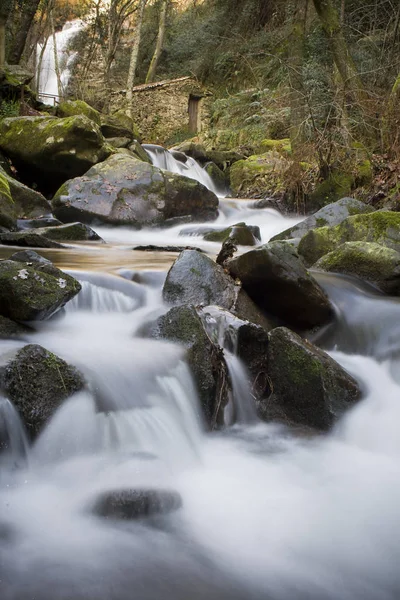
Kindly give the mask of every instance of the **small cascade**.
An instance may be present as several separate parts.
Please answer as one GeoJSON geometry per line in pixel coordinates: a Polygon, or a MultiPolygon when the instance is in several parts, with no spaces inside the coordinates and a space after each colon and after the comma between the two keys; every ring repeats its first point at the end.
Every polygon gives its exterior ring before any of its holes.
{"type": "Polygon", "coordinates": [[[17,411],[11,402],[7,399],[0,396],[0,465],[4,464],[9,468],[13,468],[24,463],[26,459],[29,445],[27,435],[21,420],[17,411]]]}
{"type": "Polygon", "coordinates": [[[55,105],[57,97],[63,94],[67,87],[70,76],[70,70],[72,63],[76,56],[76,52],[71,52],[68,47],[71,40],[83,29],[84,25],[83,20],[75,20],[65,23],[63,29],[55,34],[56,47],[60,70],[62,90],[58,90],[58,85],[55,65],[54,50],[54,43],[52,35],[48,38],[44,50],[43,45],[39,44],[37,50],[38,61],[37,68],[41,70],[38,74],[39,86],[39,99],[45,103],[55,105]],[[43,54],[40,65],[39,62],[43,51],[43,54]]]}
{"type": "Polygon", "coordinates": [[[139,300],[128,296],[122,292],[109,290],[87,281],[81,281],[82,288],[79,294],[72,299],[66,306],[65,309],[68,312],[74,312],[83,310],[98,313],[108,313],[113,312],[126,313],[131,312],[139,306],[139,300]]]}
{"type": "Polygon", "coordinates": [[[176,159],[171,152],[161,146],[148,144],[143,146],[150,157],[154,166],[171,172],[179,174],[198,181],[220,197],[225,197],[227,193],[227,190],[218,189],[218,188],[206,170],[199,165],[194,159],[188,156],[186,158],[186,163],[176,159]]]}
{"type": "Polygon", "coordinates": [[[154,377],[142,370],[142,381],[137,377],[129,378],[129,373],[124,369],[122,382],[118,372],[115,378],[109,371],[106,378],[98,378],[93,384],[93,388],[101,393],[106,379],[111,380],[115,403],[114,410],[99,410],[98,401],[90,392],[82,392],[70,398],[57,412],[36,442],[34,449],[34,459],[40,463],[67,459],[76,456],[96,454],[105,455],[111,453],[126,456],[142,456],[155,457],[167,463],[175,463],[184,456],[186,461],[197,459],[201,437],[201,428],[195,412],[196,396],[189,370],[184,363],[180,362],[166,374],[154,377]],[[141,388],[141,394],[136,393],[137,388],[141,388]]]}
{"type": "Polygon", "coordinates": [[[226,425],[238,424],[243,425],[256,423],[258,419],[256,411],[255,402],[250,389],[249,379],[250,379],[245,366],[237,355],[237,329],[232,322],[232,315],[228,312],[218,307],[207,307],[207,312],[203,312],[200,316],[211,339],[223,348],[225,361],[228,371],[232,388],[231,393],[231,398],[225,409],[224,420],[226,425]]]}

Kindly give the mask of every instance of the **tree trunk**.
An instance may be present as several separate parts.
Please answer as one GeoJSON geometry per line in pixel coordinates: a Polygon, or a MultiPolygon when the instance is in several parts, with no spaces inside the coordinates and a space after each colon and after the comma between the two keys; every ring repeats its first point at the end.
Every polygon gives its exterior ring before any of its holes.
{"type": "Polygon", "coordinates": [[[6,29],[6,21],[0,17],[0,68],[3,68],[5,65],[5,51],[6,29]]]}
{"type": "Polygon", "coordinates": [[[63,95],[63,90],[61,78],[61,74],[59,64],[57,49],[55,30],[54,24],[53,9],[50,12],[50,21],[53,43],[54,60],[55,68],[55,73],[56,73],[58,93],[59,99],[61,99],[63,95]]]}
{"type": "Polygon", "coordinates": [[[154,81],[155,74],[162,51],[165,32],[166,26],[166,20],[168,5],[168,0],[163,0],[160,12],[159,28],[158,33],[155,51],[154,52],[145,81],[146,83],[150,83],[154,81]]]}
{"type": "Polygon", "coordinates": [[[23,11],[19,28],[12,45],[9,55],[9,64],[19,64],[24,50],[29,31],[39,5],[40,0],[30,0],[24,3],[23,11]]]}
{"type": "Polygon", "coordinates": [[[308,4],[308,0],[298,0],[294,16],[294,21],[292,33],[290,37],[289,62],[290,100],[291,111],[290,136],[293,155],[299,155],[305,139],[306,101],[306,96],[304,87],[303,72],[304,50],[305,34],[308,4]]]}
{"type": "Polygon", "coordinates": [[[340,23],[338,14],[333,4],[332,0],[313,0],[315,8],[320,19],[324,30],[328,38],[331,49],[336,66],[343,81],[347,95],[350,96],[350,100],[362,107],[365,102],[365,90],[350,54],[348,48],[340,23]]]}
{"type": "Polygon", "coordinates": [[[126,96],[129,113],[132,119],[133,100],[133,96],[132,91],[136,71],[141,35],[141,30],[143,21],[144,11],[146,3],[146,0],[140,0],[140,5],[138,19],[135,30],[134,35],[134,39],[131,53],[129,69],[127,81],[127,92],[126,96]]]}

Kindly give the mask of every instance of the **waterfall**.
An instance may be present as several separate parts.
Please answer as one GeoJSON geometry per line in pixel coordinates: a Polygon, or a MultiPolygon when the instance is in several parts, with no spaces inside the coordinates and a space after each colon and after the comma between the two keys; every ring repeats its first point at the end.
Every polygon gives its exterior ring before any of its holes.
{"type": "Polygon", "coordinates": [[[56,104],[56,100],[66,89],[70,76],[70,70],[72,63],[76,56],[76,52],[70,52],[68,46],[73,37],[83,29],[84,25],[83,20],[75,20],[66,23],[61,31],[55,34],[57,52],[61,76],[62,91],[58,90],[58,85],[55,65],[53,36],[49,36],[44,49],[41,64],[39,64],[40,57],[43,49],[43,44],[38,44],[37,52],[38,60],[37,68],[41,70],[38,74],[38,81],[39,99],[46,104],[56,104]]]}
{"type": "Polygon", "coordinates": [[[24,427],[17,411],[11,402],[7,399],[0,396],[0,471],[2,465],[13,467],[22,464],[26,459],[28,448],[28,438],[24,427]]]}
{"type": "Polygon", "coordinates": [[[161,146],[149,144],[145,144],[144,147],[151,159],[153,165],[164,170],[179,174],[198,181],[220,197],[224,197],[226,194],[226,190],[219,189],[205,169],[200,166],[192,157],[186,156],[186,163],[176,159],[171,152],[161,146]]]}

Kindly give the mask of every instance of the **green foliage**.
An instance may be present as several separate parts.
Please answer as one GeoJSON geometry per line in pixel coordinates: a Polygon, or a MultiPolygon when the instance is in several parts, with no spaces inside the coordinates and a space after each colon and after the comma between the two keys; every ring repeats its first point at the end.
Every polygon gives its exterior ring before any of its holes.
{"type": "Polygon", "coordinates": [[[0,118],[15,117],[19,116],[19,112],[20,108],[19,102],[14,100],[0,100],[0,118]]]}

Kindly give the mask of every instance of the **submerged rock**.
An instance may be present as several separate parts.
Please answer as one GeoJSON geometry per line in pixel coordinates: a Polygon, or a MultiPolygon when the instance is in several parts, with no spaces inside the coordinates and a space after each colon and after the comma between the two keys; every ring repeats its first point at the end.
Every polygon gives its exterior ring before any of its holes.
{"type": "Polygon", "coordinates": [[[79,221],[94,223],[105,223],[121,225],[128,225],[138,228],[145,226],[159,226],[181,218],[185,220],[210,220],[217,217],[218,197],[200,183],[186,177],[161,170],[133,157],[122,154],[115,154],[102,163],[95,166],[82,177],[67,181],[57,192],[53,199],[54,214],[64,222],[79,221]]]}
{"type": "Polygon", "coordinates": [[[325,431],[332,427],[338,417],[361,398],[361,392],[356,380],[324,352],[286,328],[280,326],[269,333],[268,356],[268,374],[273,392],[271,396],[260,404],[260,415],[266,420],[278,420],[287,423],[305,426],[325,431]]]}
{"type": "Polygon", "coordinates": [[[0,372],[0,383],[3,390],[15,405],[32,437],[36,437],[49,419],[64,400],[74,393],[83,389],[85,382],[83,377],[76,368],[69,365],[63,360],[40,345],[30,344],[18,351],[15,356],[0,372]]]}
{"type": "Polygon", "coordinates": [[[204,327],[201,319],[194,306],[180,306],[173,308],[157,319],[152,327],[150,335],[156,339],[162,339],[178,343],[186,348],[186,359],[193,375],[206,422],[212,428],[223,420],[222,411],[228,399],[228,393],[226,369],[222,350],[219,345],[211,340],[204,327]]]}
{"type": "Polygon", "coordinates": [[[32,229],[36,229],[46,227],[53,227],[63,225],[63,223],[57,219],[53,217],[39,217],[41,218],[25,219],[26,218],[17,220],[18,229],[21,230],[32,229]]]}
{"type": "Polygon", "coordinates": [[[400,295],[400,253],[390,248],[385,247],[375,243],[361,242],[346,242],[336,249],[320,258],[315,265],[315,268],[330,272],[335,272],[354,276],[373,284],[385,293],[393,295],[400,295]]]}
{"type": "Polygon", "coordinates": [[[373,207],[367,205],[359,200],[350,197],[346,197],[325,206],[315,213],[299,223],[288,229],[272,237],[270,241],[300,238],[308,232],[309,230],[325,226],[334,226],[339,224],[348,217],[358,214],[366,213],[370,213],[374,211],[373,207]]]}
{"type": "Polygon", "coordinates": [[[343,243],[353,241],[374,242],[400,252],[400,213],[387,211],[378,211],[367,214],[362,214],[349,217],[337,226],[329,227],[321,227],[310,231],[303,236],[298,247],[298,251],[307,265],[313,265],[324,255],[334,250],[343,243]]]}
{"type": "Polygon", "coordinates": [[[7,156],[11,158],[19,173],[24,174],[24,181],[37,183],[40,189],[49,190],[56,188],[68,178],[82,175],[93,165],[106,158],[110,153],[105,144],[104,138],[96,124],[85,116],[80,115],[61,119],[50,117],[25,117],[7,118],[0,121],[0,147],[7,156]]]}
{"type": "Polygon", "coordinates": [[[92,507],[92,512],[97,516],[106,518],[127,520],[138,519],[144,517],[167,514],[177,510],[182,506],[182,499],[179,493],[173,490],[153,489],[124,489],[115,491],[105,492],[99,496],[92,507]]]}
{"type": "Polygon", "coordinates": [[[325,293],[316,281],[305,268],[295,249],[284,242],[273,242],[257,248],[230,260],[226,265],[233,277],[240,279],[245,290],[257,305],[264,310],[287,323],[299,329],[305,329],[324,324],[333,317],[333,309],[325,293]]]}
{"type": "Polygon", "coordinates": [[[19,321],[43,320],[48,318],[63,306],[80,291],[81,286],[77,280],[59,270],[51,264],[35,264],[31,266],[25,263],[12,260],[0,261],[0,314],[13,320],[19,321]]]}

